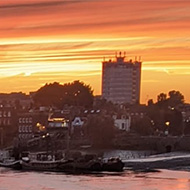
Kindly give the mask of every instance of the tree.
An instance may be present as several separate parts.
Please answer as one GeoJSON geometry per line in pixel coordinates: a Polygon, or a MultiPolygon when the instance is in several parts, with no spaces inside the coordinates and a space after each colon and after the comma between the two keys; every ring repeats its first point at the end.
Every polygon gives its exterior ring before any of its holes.
{"type": "Polygon", "coordinates": [[[184,102],[184,96],[178,91],[173,90],[168,93],[169,97],[168,102],[169,106],[174,107],[180,104],[183,104],[184,102]]]}
{"type": "Polygon", "coordinates": [[[135,123],[132,123],[131,129],[135,132],[141,135],[149,135],[153,134],[154,129],[153,126],[153,125],[150,118],[149,117],[146,117],[138,119],[135,123]]]}
{"type": "Polygon", "coordinates": [[[157,97],[157,102],[162,102],[166,101],[167,97],[167,94],[163,93],[160,93],[157,97]]]}
{"type": "Polygon", "coordinates": [[[74,82],[66,84],[65,83],[63,87],[64,89],[63,103],[66,104],[77,106],[80,106],[91,107],[93,103],[93,91],[89,85],[86,85],[82,82],[78,81],[74,81],[74,82]]]}
{"type": "Polygon", "coordinates": [[[181,135],[183,132],[183,127],[182,122],[183,120],[181,112],[176,109],[171,110],[171,108],[165,115],[165,124],[167,123],[166,127],[165,125],[167,131],[168,129],[169,133],[169,134],[176,135],[181,135]]]}
{"type": "Polygon", "coordinates": [[[88,119],[88,121],[86,125],[85,126],[85,132],[86,134],[90,139],[93,145],[93,146],[98,147],[104,147],[112,145],[112,141],[114,137],[114,123],[112,118],[108,116],[106,116],[100,115],[102,116],[96,115],[91,115],[88,119]]]}
{"type": "Polygon", "coordinates": [[[39,89],[34,96],[33,99],[36,105],[45,106],[57,106],[61,104],[62,103],[63,91],[63,86],[56,82],[48,84],[47,84],[39,89]]]}
{"type": "Polygon", "coordinates": [[[183,104],[184,102],[184,96],[178,91],[173,90],[169,92],[168,95],[169,96],[167,99],[167,94],[163,93],[160,93],[157,98],[157,104],[162,107],[166,107],[170,106],[171,107],[175,107],[179,105],[179,104],[183,104]]]}
{"type": "Polygon", "coordinates": [[[163,93],[160,93],[157,97],[157,105],[161,107],[167,107],[167,94],[163,93]]]}
{"type": "Polygon", "coordinates": [[[188,120],[183,123],[184,126],[182,127],[184,127],[184,131],[183,131],[185,135],[190,135],[190,121],[188,120]]]}
{"type": "Polygon", "coordinates": [[[120,108],[121,107],[117,105],[110,101],[108,101],[105,99],[99,98],[95,98],[94,105],[93,104],[94,109],[105,110],[106,110],[107,113],[111,115],[112,114],[116,112],[119,112],[120,108]]]}
{"type": "Polygon", "coordinates": [[[149,106],[153,106],[154,104],[153,99],[149,99],[147,103],[148,105],[149,106]]]}
{"type": "Polygon", "coordinates": [[[165,93],[161,93],[158,95],[157,102],[154,104],[149,104],[147,108],[147,114],[150,119],[154,122],[154,127],[160,131],[169,131],[170,134],[174,135],[178,135],[182,134],[183,129],[182,122],[182,116],[181,112],[177,110],[177,106],[184,103],[184,96],[178,91],[173,90],[168,93],[168,98],[167,95],[165,93]]]}
{"type": "Polygon", "coordinates": [[[40,106],[54,106],[60,108],[61,108],[65,105],[78,106],[90,107],[93,103],[93,92],[90,86],[86,85],[82,82],[78,81],[75,81],[71,83],[67,83],[63,85],[62,85],[56,82],[48,84],[47,84],[39,89],[36,93],[33,98],[35,105],[40,106]]]}

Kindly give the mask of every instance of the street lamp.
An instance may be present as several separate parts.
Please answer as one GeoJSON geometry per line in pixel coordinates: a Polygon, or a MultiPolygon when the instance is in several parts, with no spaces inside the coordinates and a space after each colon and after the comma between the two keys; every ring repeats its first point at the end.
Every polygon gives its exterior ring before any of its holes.
{"type": "Polygon", "coordinates": [[[45,131],[46,127],[39,123],[37,123],[36,126],[38,129],[38,131],[45,131]]]}
{"type": "Polygon", "coordinates": [[[169,134],[169,130],[170,122],[168,121],[166,121],[165,124],[167,127],[167,129],[165,131],[165,135],[168,135],[169,134]]]}
{"type": "Polygon", "coordinates": [[[169,133],[169,128],[168,130],[170,123],[169,121],[166,121],[165,124],[167,126],[167,130],[165,131],[165,135],[168,135],[169,133]]]}

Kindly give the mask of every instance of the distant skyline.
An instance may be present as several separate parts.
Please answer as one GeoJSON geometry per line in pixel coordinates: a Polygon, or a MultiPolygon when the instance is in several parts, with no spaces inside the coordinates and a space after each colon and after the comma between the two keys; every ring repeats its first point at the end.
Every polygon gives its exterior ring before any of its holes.
{"type": "Polygon", "coordinates": [[[108,59],[114,56],[116,51],[126,51],[126,55],[128,59],[138,56],[142,56],[141,99],[141,103],[145,103],[149,99],[153,98],[155,101],[157,95],[162,92],[167,93],[171,90],[179,90],[185,97],[185,102],[190,102],[190,92],[188,84],[190,78],[190,1],[175,0],[90,0],[0,0],[0,93],[6,93],[20,91],[27,92],[37,90],[46,83],[54,82],[56,81],[62,83],[71,82],[75,80],[80,80],[92,86],[95,95],[101,94],[101,69],[104,55],[108,59]]]}

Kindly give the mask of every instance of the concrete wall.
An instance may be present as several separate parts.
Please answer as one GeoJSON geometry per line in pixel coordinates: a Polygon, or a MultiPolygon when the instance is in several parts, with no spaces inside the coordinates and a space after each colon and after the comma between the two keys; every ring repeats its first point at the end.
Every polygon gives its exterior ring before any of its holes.
{"type": "Polygon", "coordinates": [[[160,152],[180,151],[190,151],[190,136],[186,137],[178,137],[174,136],[168,137],[132,137],[127,136],[120,138],[116,138],[114,143],[116,147],[127,149],[133,149],[150,150],[154,150],[160,152]]]}

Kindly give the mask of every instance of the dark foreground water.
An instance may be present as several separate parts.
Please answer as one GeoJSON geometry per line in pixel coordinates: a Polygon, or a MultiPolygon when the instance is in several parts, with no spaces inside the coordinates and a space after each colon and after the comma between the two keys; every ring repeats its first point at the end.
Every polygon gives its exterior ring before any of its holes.
{"type": "Polygon", "coordinates": [[[77,175],[69,175],[58,173],[36,172],[17,172],[10,170],[0,168],[0,190],[172,190],[170,189],[179,190],[190,190],[190,172],[181,171],[161,170],[160,172],[148,173],[135,173],[131,171],[125,171],[119,175],[114,173],[110,174],[103,173],[103,174],[77,175]]]}
{"type": "Polygon", "coordinates": [[[173,153],[158,155],[150,155],[146,152],[142,152],[118,151],[114,152],[112,151],[106,154],[107,156],[114,155],[119,155],[126,163],[133,162],[136,164],[145,165],[146,167],[156,162],[160,164],[160,166],[168,166],[168,169],[159,169],[154,172],[143,172],[131,170],[127,169],[120,173],[104,173],[72,175],[67,174],[63,173],[49,172],[32,172],[16,171],[9,169],[4,168],[0,168],[0,190],[172,190],[190,190],[190,153],[173,153]]]}

